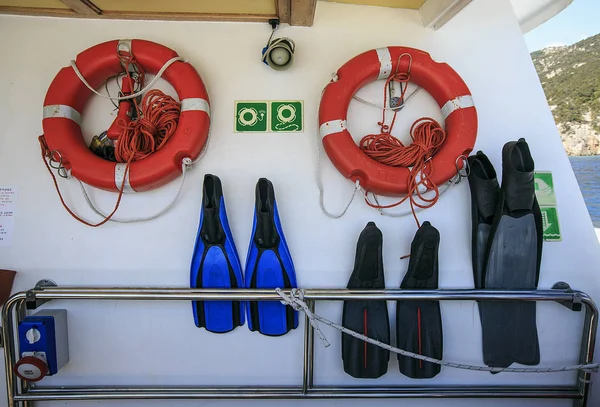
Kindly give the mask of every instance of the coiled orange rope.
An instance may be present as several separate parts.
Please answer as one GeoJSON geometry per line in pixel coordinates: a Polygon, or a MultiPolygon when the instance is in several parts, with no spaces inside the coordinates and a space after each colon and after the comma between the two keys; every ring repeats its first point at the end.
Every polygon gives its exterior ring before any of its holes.
{"type": "Polygon", "coordinates": [[[410,133],[413,142],[406,147],[399,139],[388,133],[376,134],[367,135],[361,139],[361,149],[370,157],[386,165],[402,167],[412,167],[416,166],[426,158],[431,157],[437,152],[445,140],[446,135],[444,131],[436,120],[424,117],[419,119],[411,126],[410,133]]]}
{"type": "MultiPolygon", "coordinates": [[[[418,119],[411,127],[410,134],[413,141],[410,145],[406,146],[398,139],[391,134],[399,110],[395,110],[390,126],[386,125],[386,108],[382,112],[382,121],[377,123],[381,128],[380,134],[369,134],[362,138],[359,145],[363,152],[373,159],[383,164],[398,167],[407,167],[409,171],[407,196],[397,202],[389,205],[374,204],[365,198],[366,203],[373,208],[382,209],[394,208],[409,199],[413,215],[420,228],[420,224],[416,215],[415,207],[426,209],[436,204],[440,195],[437,185],[429,178],[433,171],[433,167],[430,160],[439,150],[446,138],[446,134],[442,127],[436,120],[426,117],[418,119]],[[434,196],[430,198],[425,196],[420,187],[434,191],[434,196]]],[[[401,83],[402,90],[400,98],[404,104],[404,98],[410,79],[410,64],[407,72],[398,72],[388,78],[384,87],[384,108],[387,104],[387,89],[392,81],[401,83]]]]}
{"type": "Polygon", "coordinates": [[[162,148],[171,136],[175,133],[180,115],[181,104],[171,97],[156,89],[152,89],[145,94],[141,103],[141,107],[137,120],[130,122],[128,126],[124,126],[123,132],[116,142],[115,149],[115,158],[120,162],[129,162],[143,159],[162,148]]]}

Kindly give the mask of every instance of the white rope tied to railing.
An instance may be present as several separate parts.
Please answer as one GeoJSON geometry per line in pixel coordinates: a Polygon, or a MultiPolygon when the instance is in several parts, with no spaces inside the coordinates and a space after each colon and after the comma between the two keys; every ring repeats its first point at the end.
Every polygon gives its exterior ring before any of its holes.
{"type": "Polygon", "coordinates": [[[550,373],[582,370],[586,372],[598,372],[600,364],[596,363],[574,365],[561,367],[542,367],[506,368],[472,365],[446,361],[422,355],[392,346],[361,334],[335,323],[317,314],[312,312],[308,306],[304,301],[304,292],[300,289],[292,289],[290,295],[285,294],[279,287],[274,290],[282,298],[281,303],[291,306],[294,310],[304,312],[308,318],[312,327],[316,330],[319,336],[327,348],[329,343],[318,326],[320,322],[346,334],[394,353],[436,364],[448,367],[467,370],[482,371],[497,373],[503,372],[522,373],[550,373]]]}
{"type": "Polygon", "coordinates": [[[303,300],[304,294],[302,290],[297,291],[296,288],[292,290],[294,294],[292,295],[298,295],[298,300],[296,301],[292,300],[290,296],[288,296],[284,293],[278,287],[275,292],[283,298],[281,302],[290,306],[295,310],[304,312],[308,316],[310,324],[315,330],[326,348],[330,346],[330,343],[320,329],[317,321],[318,319],[316,315],[314,314],[303,300]]]}

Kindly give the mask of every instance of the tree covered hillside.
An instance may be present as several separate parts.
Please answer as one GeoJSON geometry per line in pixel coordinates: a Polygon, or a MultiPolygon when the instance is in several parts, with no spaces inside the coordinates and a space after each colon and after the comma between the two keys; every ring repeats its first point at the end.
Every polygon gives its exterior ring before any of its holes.
{"type": "Polygon", "coordinates": [[[572,155],[583,155],[600,154],[600,34],[581,41],[571,46],[552,47],[537,51],[531,54],[533,61],[568,153],[572,155]]]}

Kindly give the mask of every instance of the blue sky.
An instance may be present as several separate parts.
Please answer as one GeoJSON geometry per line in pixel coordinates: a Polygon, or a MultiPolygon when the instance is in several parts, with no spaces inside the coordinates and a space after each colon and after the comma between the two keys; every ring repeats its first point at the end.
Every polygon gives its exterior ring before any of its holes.
{"type": "Polygon", "coordinates": [[[583,39],[594,35],[600,33],[600,0],[574,0],[572,4],[556,16],[550,20],[526,34],[525,39],[528,47],[531,52],[550,46],[570,45],[583,39]]]}

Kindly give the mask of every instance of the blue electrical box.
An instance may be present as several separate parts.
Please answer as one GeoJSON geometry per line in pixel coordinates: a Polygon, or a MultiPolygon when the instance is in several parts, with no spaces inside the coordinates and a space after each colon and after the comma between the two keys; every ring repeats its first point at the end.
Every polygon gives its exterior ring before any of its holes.
{"type": "Polygon", "coordinates": [[[54,375],[69,361],[67,315],[66,310],[46,309],[29,316],[25,317],[18,327],[19,339],[19,349],[20,359],[15,366],[15,373],[24,380],[32,382],[38,381],[49,375],[54,375]]]}

